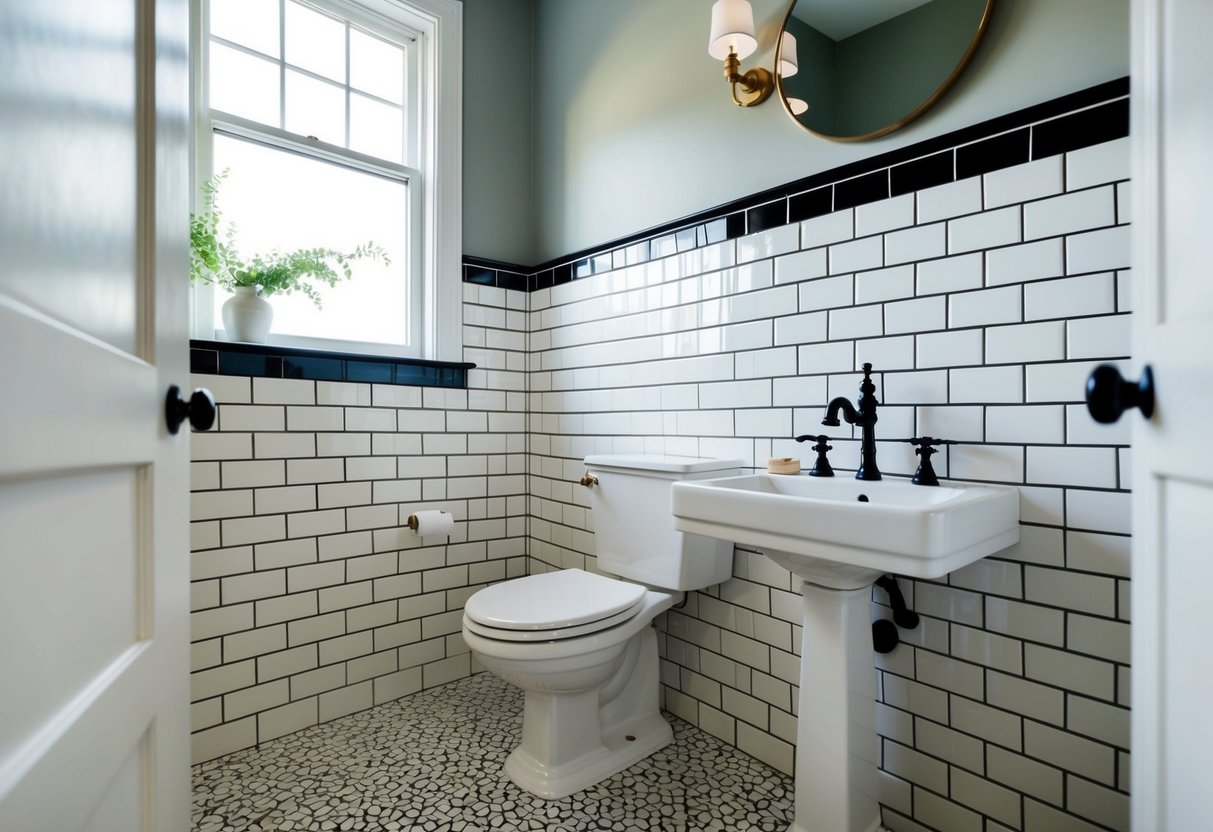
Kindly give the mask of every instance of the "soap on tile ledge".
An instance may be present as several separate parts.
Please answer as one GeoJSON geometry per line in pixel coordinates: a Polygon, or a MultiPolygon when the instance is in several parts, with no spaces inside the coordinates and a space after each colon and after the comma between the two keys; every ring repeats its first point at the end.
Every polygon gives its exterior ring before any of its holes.
{"type": "Polygon", "coordinates": [[[801,462],[799,458],[785,457],[780,458],[769,458],[767,464],[767,472],[774,474],[794,475],[801,473],[801,462]]]}

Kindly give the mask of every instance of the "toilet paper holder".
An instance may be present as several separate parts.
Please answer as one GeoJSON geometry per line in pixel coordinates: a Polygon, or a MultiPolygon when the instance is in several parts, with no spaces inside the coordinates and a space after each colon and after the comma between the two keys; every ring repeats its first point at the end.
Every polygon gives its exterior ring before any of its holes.
{"type": "Polygon", "coordinates": [[[449,535],[454,525],[450,513],[446,512],[419,512],[415,514],[410,514],[409,519],[405,521],[405,525],[419,535],[449,535]],[[422,522],[428,524],[429,528],[421,529],[422,522]],[[418,517],[419,513],[427,516],[426,518],[418,517]],[[433,528],[436,521],[439,528],[433,528]]]}

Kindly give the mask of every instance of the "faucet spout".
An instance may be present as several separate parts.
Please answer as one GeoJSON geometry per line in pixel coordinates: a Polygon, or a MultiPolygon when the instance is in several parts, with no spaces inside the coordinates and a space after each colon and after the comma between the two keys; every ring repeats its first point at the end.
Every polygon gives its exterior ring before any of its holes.
{"type": "Polygon", "coordinates": [[[844,418],[848,424],[856,424],[861,417],[850,401],[844,397],[836,397],[829,402],[825,418],[823,418],[821,424],[828,426],[836,427],[840,425],[838,414],[841,409],[844,418]]]}

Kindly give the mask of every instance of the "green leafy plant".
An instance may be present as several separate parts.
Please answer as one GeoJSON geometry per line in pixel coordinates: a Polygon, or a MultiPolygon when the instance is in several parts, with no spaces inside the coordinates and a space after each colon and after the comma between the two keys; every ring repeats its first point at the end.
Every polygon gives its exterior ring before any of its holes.
{"type": "Polygon", "coordinates": [[[238,287],[255,287],[259,295],[268,296],[279,293],[304,292],[319,308],[322,304],[316,284],[335,286],[340,280],[352,277],[351,263],[361,259],[381,259],[387,266],[390,261],[381,247],[369,242],[347,252],[322,247],[296,250],[284,253],[276,250],[245,259],[236,248],[234,227],[230,224],[221,230],[222,214],[217,204],[218,190],[229,171],[223,171],[203,184],[203,208],[190,216],[190,239],[191,247],[190,280],[212,283],[230,291],[238,287]]]}

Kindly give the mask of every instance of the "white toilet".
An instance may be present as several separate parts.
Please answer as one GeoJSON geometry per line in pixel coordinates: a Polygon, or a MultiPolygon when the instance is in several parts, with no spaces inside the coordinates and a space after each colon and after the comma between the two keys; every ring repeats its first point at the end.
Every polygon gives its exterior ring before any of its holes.
{"type": "Polygon", "coordinates": [[[682,591],[704,588],[732,577],[732,544],[674,530],[669,494],[673,481],[735,475],[740,461],[661,456],[599,456],[586,457],[586,468],[598,481],[590,486],[598,569],[627,580],[571,569],[523,577],[492,585],[474,594],[465,604],[462,636],[485,668],[525,691],[522,740],[506,759],[505,772],[517,785],[541,797],[560,799],[625,769],[672,741],[672,731],[659,712],[659,667],[653,617],[682,600],[682,591]]]}

